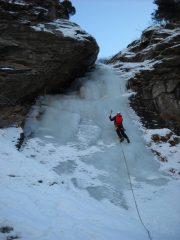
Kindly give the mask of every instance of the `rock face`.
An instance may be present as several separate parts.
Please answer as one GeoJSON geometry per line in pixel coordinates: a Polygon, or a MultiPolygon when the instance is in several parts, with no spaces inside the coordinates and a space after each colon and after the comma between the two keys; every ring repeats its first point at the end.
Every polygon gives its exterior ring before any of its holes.
{"type": "Polygon", "coordinates": [[[150,27],[143,32],[140,40],[135,41],[128,46],[125,50],[119,53],[109,60],[108,63],[127,62],[144,62],[150,60],[157,62],[156,63],[151,70],[142,70],[129,80],[128,87],[137,93],[134,97],[131,98],[131,104],[133,107],[146,123],[146,126],[156,128],[158,121],[158,126],[164,127],[168,127],[177,133],[180,133],[180,28],[178,24],[166,24],[166,25],[150,27]],[[154,125],[152,121],[156,119],[156,125],[154,125]]]}
{"type": "Polygon", "coordinates": [[[38,96],[44,94],[62,93],[69,88],[71,83],[77,78],[83,75],[87,70],[93,66],[98,54],[99,48],[94,38],[81,29],[78,25],[69,21],[67,12],[59,2],[55,0],[39,1],[41,0],[8,0],[0,0],[0,91],[0,127],[15,123],[21,123],[33,100],[38,96]]]}

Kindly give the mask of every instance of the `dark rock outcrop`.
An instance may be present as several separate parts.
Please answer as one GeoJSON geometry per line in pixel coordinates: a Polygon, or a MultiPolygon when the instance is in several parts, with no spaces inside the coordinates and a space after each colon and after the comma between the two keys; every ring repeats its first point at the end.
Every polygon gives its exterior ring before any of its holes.
{"type": "Polygon", "coordinates": [[[0,18],[3,19],[14,20],[20,22],[29,24],[42,21],[46,22],[47,21],[53,20],[59,18],[65,19],[69,19],[69,15],[68,15],[67,11],[62,4],[60,4],[58,0],[48,0],[44,1],[40,0],[1,0],[0,3],[0,18]]]}
{"type": "Polygon", "coordinates": [[[126,50],[119,53],[109,60],[108,63],[129,62],[142,62],[150,60],[156,62],[152,69],[146,70],[142,70],[129,80],[128,87],[137,93],[136,95],[131,98],[131,105],[143,119],[146,126],[155,128],[158,127],[167,127],[180,134],[180,28],[178,24],[165,24],[167,25],[154,26],[147,29],[143,32],[140,40],[135,41],[128,46],[126,50]]]}
{"type": "Polygon", "coordinates": [[[96,60],[99,49],[97,44],[94,38],[85,32],[76,24],[69,21],[66,12],[59,2],[55,0],[39,1],[41,0],[12,0],[6,1],[0,0],[0,91],[0,127],[15,123],[21,124],[21,123],[33,100],[38,96],[44,94],[62,93],[68,89],[73,81],[84,74],[87,70],[93,66],[96,60]]]}
{"type": "Polygon", "coordinates": [[[180,21],[180,1],[178,0],[154,0],[154,3],[157,4],[157,9],[155,11],[152,15],[154,20],[157,21],[163,21],[175,22],[180,21]]]}

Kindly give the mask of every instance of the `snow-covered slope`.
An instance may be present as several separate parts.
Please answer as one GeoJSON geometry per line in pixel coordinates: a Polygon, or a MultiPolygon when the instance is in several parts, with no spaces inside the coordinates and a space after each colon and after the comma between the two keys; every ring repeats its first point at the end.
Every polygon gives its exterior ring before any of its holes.
{"type": "Polygon", "coordinates": [[[83,80],[83,84],[79,91],[66,96],[62,95],[53,97],[41,98],[33,108],[25,127],[26,143],[19,153],[15,148],[16,139],[21,130],[13,128],[0,130],[0,159],[1,163],[0,174],[0,228],[1,232],[7,226],[14,228],[9,233],[0,233],[0,239],[5,239],[16,236],[21,239],[32,240],[36,239],[45,240],[54,240],[58,239],[67,240],[95,239],[100,240],[142,240],[148,239],[148,234],[139,220],[132,194],[123,155],[123,149],[127,162],[139,211],[145,225],[150,232],[152,239],[161,240],[178,240],[180,235],[179,226],[180,222],[179,189],[180,182],[178,175],[168,172],[171,163],[169,160],[178,162],[179,144],[172,149],[166,142],[166,156],[169,162],[161,163],[155,158],[146,144],[151,133],[144,129],[135,113],[129,108],[128,97],[134,93],[126,91],[126,84],[129,77],[142,66],[135,64],[128,72],[121,70],[115,71],[109,67],[99,66],[83,80]],[[131,141],[129,145],[125,141],[121,146],[113,128],[113,124],[108,120],[109,111],[112,107],[115,112],[120,110],[124,118],[124,126],[131,141]]]}
{"type": "MultiPolygon", "coordinates": [[[[20,239],[35,240],[33,239],[47,240],[55,240],[59,238],[64,240],[105,239],[113,238],[118,239],[120,234],[125,239],[132,239],[135,235],[140,239],[145,239],[145,234],[134,218],[126,215],[126,210],[119,209],[107,202],[101,203],[89,197],[87,193],[78,191],[74,189],[69,189],[67,182],[63,176],[59,176],[50,168],[33,158],[34,150],[30,149],[31,157],[25,157],[23,153],[17,151],[14,147],[14,143],[18,135],[19,129],[12,128],[3,130],[0,137],[1,147],[0,156],[1,160],[0,181],[0,208],[1,212],[0,225],[0,230],[8,226],[14,229],[9,233],[0,233],[0,239],[5,239],[16,236],[20,239]]],[[[61,160],[69,155],[73,158],[79,158],[78,152],[70,151],[70,147],[62,147],[61,150],[63,152],[61,160]]],[[[43,150],[49,152],[50,150],[47,145],[43,150]]],[[[48,160],[43,157],[44,163],[48,160]]],[[[58,163],[58,156],[56,156],[56,160],[58,163]]]]}

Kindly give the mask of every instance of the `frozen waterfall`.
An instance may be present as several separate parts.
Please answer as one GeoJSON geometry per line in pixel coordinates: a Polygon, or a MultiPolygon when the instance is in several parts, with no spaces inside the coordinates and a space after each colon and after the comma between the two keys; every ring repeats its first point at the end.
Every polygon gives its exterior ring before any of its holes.
{"type": "MultiPolygon", "coordinates": [[[[122,145],[128,164],[137,199],[141,209],[142,216],[145,220],[146,224],[156,231],[162,230],[162,239],[166,239],[166,231],[164,226],[161,222],[164,217],[163,211],[166,206],[162,205],[160,198],[154,205],[153,197],[160,187],[162,190],[168,183],[168,176],[159,171],[159,163],[153,157],[152,153],[146,147],[140,131],[136,123],[138,120],[137,116],[129,106],[128,98],[132,93],[126,90],[127,79],[123,72],[117,71],[108,66],[98,64],[94,70],[79,80],[80,87],[75,91],[71,92],[67,95],[47,96],[40,99],[34,107],[25,125],[26,136],[36,140],[36,157],[41,163],[49,164],[61,177],[69,190],[79,190],[84,193],[84,196],[89,196],[99,201],[108,202],[118,207],[127,210],[138,220],[133,200],[130,189],[128,177],[119,140],[114,129],[113,123],[109,121],[109,115],[111,108],[114,114],[119,110],[123,116],[123,123],[131,142],[130,144],[124,141],[122,145]],[[153,207],[159,210],[159,215],[155,218],[153,207]]],[[[31,143],[27,143],[26,150],[31,146],[31,143]]],[[[170,223],[176,222],[175,218],[170,223]]]]}

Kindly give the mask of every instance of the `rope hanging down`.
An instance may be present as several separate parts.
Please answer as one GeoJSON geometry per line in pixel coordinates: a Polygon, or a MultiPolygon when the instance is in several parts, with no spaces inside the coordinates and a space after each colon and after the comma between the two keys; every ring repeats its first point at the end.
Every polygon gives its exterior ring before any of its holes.
{"type": "Polygon", "coordinates": [[[135,205],[138,216],[140,221],[147,233],[150,240],[152,240],[152,236],[151,238],[150,232],[143,222],[143,221],[140,214],[137,203],[134,192],[132,185],[130,174],[126,158],[124,152],[124,151],[121,143],[122,154],[123,152],[124,161],[125,163],[128,176],[131,189],[135,205]]]}

